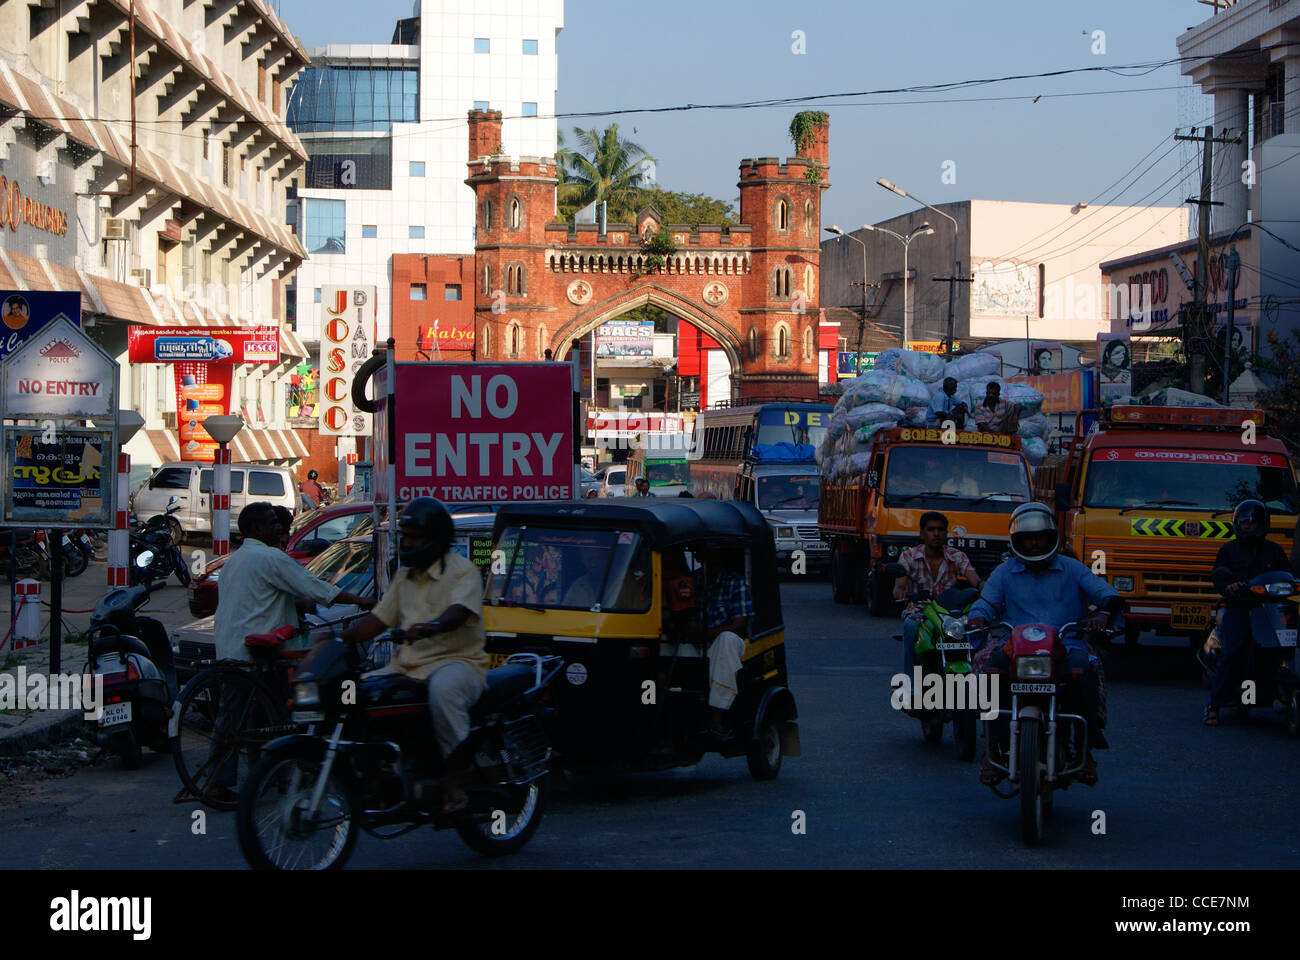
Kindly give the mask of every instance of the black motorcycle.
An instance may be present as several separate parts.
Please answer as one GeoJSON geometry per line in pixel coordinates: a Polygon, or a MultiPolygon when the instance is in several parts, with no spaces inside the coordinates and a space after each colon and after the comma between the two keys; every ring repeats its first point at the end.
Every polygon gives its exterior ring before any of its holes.
{"type": "Polygon", "coordinates": [[[293,721],[311,725],[307,733],[280,738],[263,749],[261,761],[240,788],[237,818],[239,845],[248,864],[259,869],[322,869],[342,867],[352,852],[360,829],[385,840],[427,825],[437,829],[453,828],[470,847],[484,856],[508,855],[522,848],[537,829],[543,814],[551,747],[541,718],[548,684],[563,666],[562,658],[518,653],[487,675],[487,689],[470,713],[471,731],[461,748],[472,765],[464,786],[470,802],[465,810],[444,814],[441,779],[444,765],[430,727],[426,683],[396,673],[361,679],[364,655],[356,646],[333,640],[324,642],[302,663],[293,690],[293,721]]]}
{"type": "Polygon", "coordinates": [[[132,584],[142,583],[148,585],[157,580],[164,581],[174,573],[182,586],[188,587],[191,579],[191,573],[167,523],[173,519],[170,515],[180,509],[178,498],[174,496],[170,498],[166,515],[158,515],[141,524],[133,514],[129,534],[131,559],[130,576],[132,584]],[[138,559],[147,552],[149,556],[147,562],[141,564],[138,559]]]}
{"type": "Polygon", "coordinates": [[[157,752],[171,752],[168,737],[169,711],[178,691],[171,645],[165,628],[157,619],[136,615],[151,593],[164,586],[160,584],[113,588],[95,605],[88,634],[87,674],[102,676],[103,696],[98,717],[93,722],[93,737],[106,753],[118,753],[127,770],[140,767],[143,746],[157,752]]]}

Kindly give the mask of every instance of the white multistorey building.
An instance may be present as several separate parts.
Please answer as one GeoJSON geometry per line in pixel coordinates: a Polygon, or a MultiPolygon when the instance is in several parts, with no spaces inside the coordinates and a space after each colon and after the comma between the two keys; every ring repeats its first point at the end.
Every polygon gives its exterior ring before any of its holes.
{"type": "MultiPolygon", "coordinates": [[[[11,198],[13,190],[66,216],[66,231],[57,216],[13,221],[0,234],[0,289],[79,291],[84,326],[121,364],[120,398],[147,418],[145,427],[126,449],[139,468],[178,458],[173,371],[165,365],[127,363],[127,325],[226,326],[282,325],[284,289],[306,253],[285,219],[286,188],[306,160],[306,150],[284,121],[288,90],[308,58],[298,41],[262,0],[0,0],[0,173],[11,198]]],[[[249,422],[235,443],[235,459],[293,464],[308,453],[304,440],[285,422],[290,371],[308,355],[292,331],[282,327],[279,365],[243,365],[234,373],[232,408],[249,422]]]]}
{"type": "Polygon", "coordinates": [[[393,254],[474,255],[475,195],[464,183],[467,115],[472,108],[499,110],[503,116],[502,140],[514,154],[550,157],[556,150],[555,92],[557,85],[556,38],[563,26],[563,0],[415,0],[412,16],[397,23],[390,45],[331,45],[309,51],[312,61],[293,89],[287,120],[311,155],[290,217],[310,258],[297,275],[294,295],[297,331],[309,346],[319,341],[321,290],[330,285],[376,285],[378,289],[378,341],[390,336],[393,254]]]}

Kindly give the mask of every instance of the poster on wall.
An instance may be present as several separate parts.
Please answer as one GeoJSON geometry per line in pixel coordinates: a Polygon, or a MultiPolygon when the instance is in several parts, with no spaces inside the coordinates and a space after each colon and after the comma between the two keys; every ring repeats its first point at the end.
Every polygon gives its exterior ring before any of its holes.
{"type": "Polygon", "coordinates": [[[639,321],[615,320],[599,325],[596,330],[597,342],[596,357],[648,357],[653,355],[654,325],[653,321],[639,321]]]}
{"type": "Polygon", "coordinates": [[[371,357],[376,335],[377,291],[375,286],[325,286],[322,291],[322,324],[321,329],[319,431],[324,436],[371,436],[374,416],[356,408],[352,401],[352,384],[355,373],[371,357]]]}
{"type": "Polygon", "coordinates": [[[1097,339],[1097,370],[1099,399],[1103,404],[1114,397],[1131,394],[1132,357],[1130,337],[1126,334],[1112,333],[1101,333],[1097,339]]]}
{"type": "Polygon", "coordinates": [[[0,322],[4,323],[0,331],[0,359],[6,357],[38,331],[56,318],[66,319],[75,326],[81,327],[81,296],[79,292],[15,291],[0,291],[0,322]]]}
{"type": "Polygon", "coordinates": [[[186,362],[173,364],[181,461],[214,462],[219,444],[211,438],[201,422],[209,416],[224,416],[230,413],[233,374],[233,365],[220,363],[186,362]]]}
{"type": "Polygon", "coordinates": [[[1053,342],[1033,341],[1031,347],[1031,375],[1039,376],[1053,374],[1061,372],[1063,368],[1063,348],[1059,343],[1053,342]]]}

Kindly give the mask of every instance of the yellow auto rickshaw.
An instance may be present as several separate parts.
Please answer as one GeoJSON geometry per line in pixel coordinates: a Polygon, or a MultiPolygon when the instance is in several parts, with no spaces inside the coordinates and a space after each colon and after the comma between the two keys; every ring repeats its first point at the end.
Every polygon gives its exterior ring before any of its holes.
{"type": "Polygon", "coordinates": [[[799,755],[796,704],[787,684],[783,626],[773,536],[756,508],[740,501],[662,499],[513,504],[496,513],[492,566],[485,590],[484,611],[488,651],[494,663],[517,651],[563,656],[567,667],[551,689],[550,733],[559,764],[576,771],[661,769],[697,763],[705,753],[747,757],[751,775],[761,780],[777,776],[783,756],[799,755]],[[733,704],[725,712],[710,706],[710,632],[705,607],[728,582],[735,591],[739,574],[752,602],[752,614],[729,621],[744,644],[729,640],[740,661],[733,704]]]}

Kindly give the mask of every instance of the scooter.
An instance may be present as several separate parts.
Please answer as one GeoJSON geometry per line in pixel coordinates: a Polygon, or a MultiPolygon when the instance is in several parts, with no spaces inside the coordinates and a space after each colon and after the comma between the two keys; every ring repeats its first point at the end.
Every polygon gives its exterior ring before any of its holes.
{"type": "MultiPolygon", "coordinates": [[[[1249,597],[1253,602],[1249,611],[1250,639],[1227,686],[1231,690],[1242,691],[1249,680],[1255,695],[1248,703],[1244,698],[1235,706],[1239,720],[1247,719],[1252,706],[1274,704],[1285,714],[1288,732],[1300,738],[1300,680],[1297,676],[1295,663],[1300,617],[1297,604],[1300,583],[1291,573],[1273,571],[1258,575],[1249,582],[1249,597]]],[[[1222,655],[1221,648],[1210,640],[1197,654],[1207,683],[1213,678],[1222,655]]],[[[1230,577],[1230,571],[1220,568],[1215,570],[1216,579],[1230,577]]]]}
{"type": "Polygon", "coordinates": [[[154,618],[136,615],[153,593],[165,584],[113,588],[100,600],[93,611],[88,636],[89,647],[86,673],[103,676],[103,703],[92,729],[94,738],[106,754],[114,753],[120,756],[125,769],[136,769],[141,765],[143,746],[157,752],[170,752],[168,721],[178,690],[170,640],[164,626],[154,618]]]}

